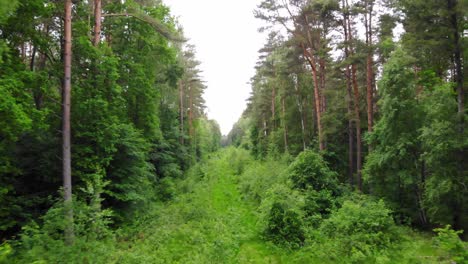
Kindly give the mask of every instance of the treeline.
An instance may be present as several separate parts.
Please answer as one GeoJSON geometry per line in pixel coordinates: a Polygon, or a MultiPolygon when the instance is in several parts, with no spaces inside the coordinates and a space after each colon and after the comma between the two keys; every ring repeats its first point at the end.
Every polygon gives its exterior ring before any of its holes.
{"type": "MultiPolygon", "coordinates": [[[[65,215],[56,213],[62,206],[62,137],[62,123],[71,122],[71,179],[75,212],[75,236],[88,235],[99,237],[108,225],[117,226],[144,209],[151,201],[168,199],[166,190],[170,187],[170,179],[180,177],[189,166],[218,148],[221,136],[217,122],[207,119],[202,96],[205,86],[200,76],[194,47],[186,44],[181,29],[167,7],[159,1],[62,1],[40,0],[0,0],[0,241],[17,235],[21,228],[32,221],[40,223],[49,221],[49,226],[43,228],[50,238],[61,239],[55,235],[70,228],[60,224],[65,215]],[[63,110],[62,98],[66,93],[67,77],[63,74],[68,55],[71,59],[71,113],[69,121],[63,110]],[[71,32],[66,32],[67,18],[71,18],[71,32]],[[71,55],[65,48],[71,40],[71,55]],[[53,229],[49,219],[55,219],[53,229]]],[[[41,237],[43,244],[51,243],[41,237]]]]}
{"type": "Polygon", "coordinates": [[[340,182],[348,184],[359,191],[383,198],[393,211],[394,218],[401,223],[407,223],[426,228],[449,223],[456,229],[467,229],[468,217],[468,176],[466,165],[468,142],[466,127],[465,92],[467,70],[463,63],[468,57],[468,40],[466,36],[468,9],[466,1],[447,0],[443,1],[396,0],[392,1],[358,0],[311,0],[289,1],[263,0],[254,14],[267,23],[263,30],[270,31],[267,43],[261,51],[255,75],[252,79],[252,94],[247,108],[228,136],[227,142],[249,149],[258,159],[284,152],[295,155],[307,149],[319,151],[332,170],[338,172],[340,182]]]}

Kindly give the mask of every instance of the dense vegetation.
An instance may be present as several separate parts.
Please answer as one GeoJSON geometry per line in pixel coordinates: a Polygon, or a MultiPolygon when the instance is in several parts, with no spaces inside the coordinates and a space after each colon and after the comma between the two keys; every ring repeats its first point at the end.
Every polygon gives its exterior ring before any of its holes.
{"type": "Polygon", "coordinates": [[[453,230],[446,228],[438,230],[439,235],[433,238],[428,234],[416,232],[405,226],[396,226],[391,213],[382,200],[351,192],[333,180],[336,175],[332,174],[319,184],[327,183],[327,188],[313,193],[313,180],[307,189],[303,189],[295,184],[299,172],[309,171],[304,178],[313,179],[312,172],[330,172],[327,167],[316,153],[308,151],[295,159],[288,155],[259,161],[250,156],[246,150],[229,148],[210,155],[210,159],[192,167],[183,179],[170,180],[167,185],[166,194],[170,201],[152,203],[147,210],[114,231],[102,228],[98,238],[91,232],[84,232],[86,218],[77,218],[77,231],[83,232],[73,246],[65,246],[61,240],[60,228],[63,212],[52,208],[43,219],[44,223],[42,228],[32,225],[25,228],[20,240],[10,242],[15,252],[4,246],[2,254],[10,250],[6,263],[88,263],[261,263],[441,263],[466,263],[466,244],[461,241],[453,230]],[[305,163],[311,161],[312,165],[305,163]]]}
{"type": "Polygon", "coordinates": [[[270,34],[257,65],[256,75],[252,79],[252,94],[248,107],[228,137],[227,142],[250,150],[253,155],[260,159],[276,153],[289,153],[294,156],[307,149],[316,150],[337,174],[338,182],[347,182],[352,188],[384,199],[395,215],[397,222],[428,229],[449,224],[459,231],[468,229],[468,176],[467,165],[468,136],[466,126],[467,113],[464,105],[467,70],[463,63],[468,58],[467,17],[468,6],[466,1],[428,1],[410,0],[376,1],[372,0],[344,1],[301,0],[287,1],[263,0],[256,11],[256,16],[266,22],[265,28],[270,34]]]}
{"type": "MultiPolygon", "coordinates": [[[[108,225],[115,226],[125,222],[154,201],[166,199],[167,179],[180,177],[189,166],[218,148],[221,135],[217,123],[205,117],[202,94],[205,87],[200,77],[194,47],[190,45],[182,46],[183,34],[177,31],[176,23],[165,6],[158,2],[119,1],[103,2],[100,10],[93,5],[101,1],[80,1],[72,5],[72,71],[71,86],[72,184],[76,207],[75,225],[84,220],[74,233],[77,239],[89,231],[99,237],[101,229],[108,225]],[[100,23],[91,23],[91,17],[98,15],[106,18],[100,23]]],[[[64,1],[24,0],[24,1],[1,1],[0,80],[0,239],[12,238],[31,220],[42,222],[41,217],[58,217],[61,206],[61,123],[65,122],[61,105],[64,59],[64,1]]]]}
{"type": "Polygon", "coordinates": [[[262,1],[254,14],[267,22],[264,30],[270,32],[268,41],[261,53],[252,85],[252,95],[247,108],[223,143],[233,146],[220,150],[221,134],[216,122],[207,118],[203,99],[204,83],[201,78],[194,46],[186,43],[182,28],[159,0],[100,1],[0,0],[0,263],[468,263],[468,245],[463,240],[468,221],[468,175],[465,164],[468,146],[464,89],[466,78],[468,1],[400,0],[385,1],[363,0],[320,0],[262,1]],[[399,38],[393,34],[396,25],[402,26],[399,38]]]}

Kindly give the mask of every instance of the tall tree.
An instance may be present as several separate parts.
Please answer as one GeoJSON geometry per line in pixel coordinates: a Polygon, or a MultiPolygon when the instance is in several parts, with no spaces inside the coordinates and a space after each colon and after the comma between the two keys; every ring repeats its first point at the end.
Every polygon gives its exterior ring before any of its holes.
{"type": "Polygon", "coordinates": [[[258,7],[256,11],[256,17],[277,25],[282,25],[293,38],[294,42],[302,49],[303,55],[308,64],[313,81],[314,93],[314,101],[315,119],[318,136],[319,150],[326,150],[325,134],[322,119],[323,114],[326,110],[326,99],[324,94],[326,75],[326,67],[325,63],[327,58],[327,38],[329,22],[332,16],[333,11],[338,7],[337,1],[321,2],[312,2],[307,0],[295,1],[286,1],[264,0],[258,7]]]}
{"type": "Polygon", "coordinates": [[[94,30],[93,41],[93,45],[96,46],[99,44],[101,35],[101,27],[102,11],[101,0],[94,0],[94,30]]]}
{"type": "MultiPolygon", "coordinates": [[[[373,60],[373,28],[372,24],[373,14],[374,0],[364,0],[364,19],[366,38],[366,46],[367,50],[366,61],[366,81],[367,117],[367,122],[368,132],[371,133],[373,129],[374,115],[374,95],[373,97],[374,89],[374,73],[373,69],[374,65],[373,60]]],[[[372,148],[369,144],[369,153],[372,148]]]]}
{"type": "Polygon", "coordinates": [[[63,141],[62,146],[63,178],[64,198],[66,211],[65,212],[65,217],[67,221],[65,232],[65,238],[68,244],[72,244],[74,235],[73,226],[72,192],[71,167],[71,131],[70,120],[71,98],[71,83],[72,35],[72,0],[66,0],[65,3],[64,32],[64,74],[62,96],[62,106],[63,110],[62,119],[62,133],[63,141]]]}

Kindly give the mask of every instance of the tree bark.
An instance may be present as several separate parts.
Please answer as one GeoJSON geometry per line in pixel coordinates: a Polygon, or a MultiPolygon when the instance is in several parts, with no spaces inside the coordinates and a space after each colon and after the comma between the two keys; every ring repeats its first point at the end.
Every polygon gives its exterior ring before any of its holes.
{"type": "MultiPolygon", "coordinates": [[[[347,107],[348,117],[348,151],[349,149],[348,156],[348,172],[349,182],[352,187],[354,184],[354,177],[353,177],[355,169],[354,168],[354,143],[353,118],[353,97],[351,79],[351,69],[349,64],[347,64],[345,72],[346,82],[346,87],[348,99],[347,107]]],[[[349,39],[347,23],[347,9],[343,13],[343,22],[344,38],[345,46],[344,44],[345,55],[345,59],[349,59],[350,54],[349,49],[349,39]]],[[[342,1],[343,9],[347,8],[344,0],[342,1]]]]}
{"type": "MultiPolygon", "coordinates": [[[[373,62],[372,39],[372,19],[373,3],[366,0],[366,12],[369,12],[365,16],[366,39],[367,49],[368,47],[366,63],[367,81],[366,79],[367,85],[367,99],[368,131],[370,134],[373,130],[373,115],[374,111],[373,92],[374,91],[373,86],[373,62]]],[[[373,148],[370,143],[368,147],[370,153],[373,148]]]]}
{"type": "Polygon", "coordinates": [[[307,149],[306,148],[306,141],[305,136],[306,138],[305,131],[305,123],[303,101],[301,98],[299,88],[297,82],[295,81],[294,85],[296,93],[296,101],[298,106],[299,114],[300,112],[301,124],[302,140],[303,146],[303,150],[307,149]]]}
{"type": "MultiPolygon", "coordinates": [[[[455,70],[456,75],[455,75],[457,98],[457,113],[459,121],[458,128],[461,142],[464,137],[464,83],[462,55],[462,48],[461,48],[458,24],[457,8],[458,0],[447,0],[449,15],[450,13],[450,22],[452,27],[453,33],[454,56],[455,70]]],[[[453,221],[454,229],[462,229],[462,203],[456,198],[454,198],[453,212],[454,210],[453,221]]],[[[457,167],[459,182],[462,182],[464,175],[465,167],[465,152],[462,148],[457,155],[458,156],[457,167]]]]}
{"type": "Polygon", "coordinates": [[[271,104],[272,120],[272,131],[274,131],[276,127],[276,120],[275,122],[276,117],[275,113],[276,113],[275,105],[275,101],[276,93],[275,87],[272,87],[272,93],[271,104]]]}
{"type": "Polygon", "coordinates": [[[64,190],[65,214],[66,222],[67,220],[65,231],[65,240],[67,244],[72,245],[74,235],[73,226],[72,191],[71,170],[71,132],[70,117],[71,95],[71,57],[72,33],[71,20],[72,4],[71,0],[66,0],[65,3],[64,44],[64,76],[62,96],[63,101],[62,110],[63,110],[62,129],[63,144],[62,146],[63,154],[62,158],[63,166],[63,186],[64,190]]]}
{"type": "MultiPolygon", "coordinates": [[[[310,52],[304,44],[302,44],[302,48],[304,53],[304,55],[308,62],[311,67],[311,71],[313,79],[314,87],[314,99],[316,118],[318,134],[319,147],[320,151],[325,150],[325,145],[323,132],[323,128],[321,120],[322,114],[322,106],[321,101],[322,101],[320,89],[321,85],[318,79],[318,74],[317,63],[313,53],[314,53],[313,48],[313,41],[310,30],[307,29],[307,38],[308,46],[311,48],[310,52]]],[[[304,20],[305,20],[307,24],[310,23],[306,15],[304,20]]]]}
{"type": "Polygon", "coordinates": [[[179,140],[181,145],[184,145],[184,89],[183,82],[181,79],[179,82],[179,105],[180,123],[180,133],[179,140]]]}
{"type": "Polygon", "coordinates": [[[193,93],[192,89],[193,90],[191,86],[189,86],[189,114],[188,112],[189,118],[189,138],[190,144],[193,144],[194,129],[193,128],[193,93]]]}
{"type": "MultiPolygon", "coordinates": [[[[351,77],[353,89],[354,101],[355,120],[356,132],[356,162],[357,180],[358,190],[362,191],[362,150],[361,127],[360,113],[359,102],[359,89],[357,81],[356,72],[357,71],[355,63],[351,63],[351,77]]],[[[349,16],[349,12],[346,15],[347,22],[346,22],[348,29],[348,39],[351,43],[353,40],[351,24],[349,16]]],[[[349,48],[350,53],[351,57],[354,53],[353,47],[349,48]]],[[[348,4],[346,0],[346,8],[348,8],[348,4]]]]}
{"type": "Polygon", "coordinates": [[[311,71],[313,79],[314,87],[314,101],[316,117],[317,127],[318,131],[319,147],[320,151],[325,150],[325,146],[323,138],[323,129],[321,121],[321,98],[319,89],[320,85],[318,79],[316,66],[315,59],[312,54],[309,53],[304,45],[302,46],[304,53],[304,54],[311,67],[311,71]]]}
{"type": "Polygon", "coordinates": [[[93,45],[96,46],[98,45],[100,41],[101,31],[101,19],[102,15],[101,0],[94,0],[94,32],[93,45]]]}
{"type": "Polygon", "coordinates": [[[285,109],[285,101],[284,94],[281,98],[282,111],[283,129],[284,148],[284,151],[287,152],[288,152],[288,134],[286,118],[285,109]]]}

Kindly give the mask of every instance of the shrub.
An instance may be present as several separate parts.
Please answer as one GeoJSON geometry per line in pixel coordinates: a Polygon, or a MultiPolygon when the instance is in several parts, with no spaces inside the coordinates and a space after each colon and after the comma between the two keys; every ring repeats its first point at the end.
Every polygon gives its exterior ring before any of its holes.
{"type": "Polygon", "coordinates": [[[268,197],[268,193],[265,191],[272,188],[276,184],[287,185],[287,179],[284,173],[287,167],[286,162],[272,160],[268,160],[263,162],[258,162],[252,163],[247,166],[242,174],[239,179],[240,190],[245,198],[256,203],[257,205],[261,203],[262,200],[268,197]]]}
{"type": "Polygon", "coordinates": [[[289,176],[292,181],[294,187],[303,190],[309,189],[310,188],[317,191],[324,189],[332,190],[334,194],[338,192],[338,184],[336,172],[331,171],[321,156],[317,153],[310,150],[306,150],[298,155],[293,163],[289,166],[289,176]]]}
{"type": "Polygon", "coordinates": [[[265,233],[266,237],[275,243],[295,248],[303,245],[305,238],[302,220],[299,214],[293,210],[289,209],[285,210],[281,204],[276,201],[272,206],[268,219],[268,224],[265,233]]]}
{"type": "Polygon", "coordinates": [[[358,196],[344,202],[341,208],[333,212],[328,219],[324,221],[321,227],[321,231],[330,238],[336,240],[342,252],[343,256],[346,256],[363,260],[371,256],[376,252],[390,248],[394,241],[399,240],[399,236],[397,228],[391,216],[391,211],[387,208],[382,200],[374,201],[364,196],[358,196]]]}
{"type": "Polygon", "coordinates": [[[304,209],[305,217],[308,223],[315,227],[316,227],[320,224],[322,220],[328,218],[331,212],[338,207],[338,201],[333,195],[332,191],[326,190],[322,190],[318,191],[312,189],[305,191],[305,202],[304,209]]]}
{"type": "Polygon", "coordinates": [[[437,228],[433,230],[439,234],[434,239],[435,245],[443,249],[446,253],[443,257],[447,259],[455,262],[456,263],[468,263],[468,244],[462,241],[458,236],[464,232],[462,231],[455,231],[449,227],[451,226],[448,225],[443,228],[437,228]]]}
{"type": "Polygon", "coordinates": [[[22,237],[17,241],[12,241],[15,251],[9,263],[89,263],[90,261],[102,263],[110,260],[116,243],[114,235],[108,227],[111,213],[109,210],[99,210],[82,202],[74,200],[74,243],[70,246],[65,243],[63,235],[67,223],[63,216],[65,215],[63,202],[59,202],[54,206],[42,217],[43,223],[39,225],[33,222],[28,225],[24,226],[20,235],[22,237]]]}

